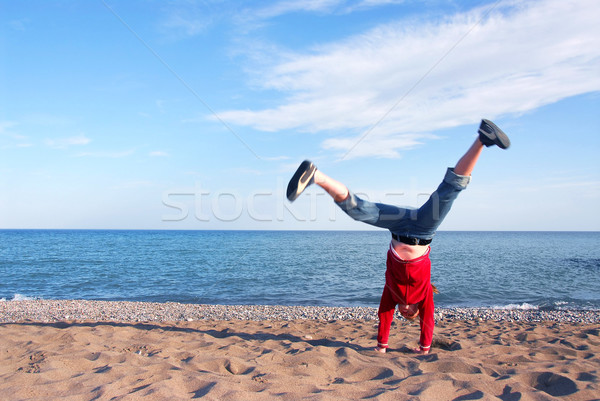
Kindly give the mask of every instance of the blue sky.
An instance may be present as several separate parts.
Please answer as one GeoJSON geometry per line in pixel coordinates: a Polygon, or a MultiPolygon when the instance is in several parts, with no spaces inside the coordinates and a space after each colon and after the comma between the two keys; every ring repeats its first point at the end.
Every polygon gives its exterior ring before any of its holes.
{"type": "Polygon", "coordinates": [[[491,118],[509,134],[513,144],[509,150],[485,149],[468,190],[461,194],[441,230],[600,230],[600,23],[600,9],[595,0],[484,1],[338,0],[286,1],[0,1],[0,228],[211,229],[370,229],[344,216],[321,190],[312,187],[293,205],[284,200],[285,186],[299,162],[308,157],[322,170],[372,200],[414,206],[422,203],[475,138],[480,118],[491,118]]]}

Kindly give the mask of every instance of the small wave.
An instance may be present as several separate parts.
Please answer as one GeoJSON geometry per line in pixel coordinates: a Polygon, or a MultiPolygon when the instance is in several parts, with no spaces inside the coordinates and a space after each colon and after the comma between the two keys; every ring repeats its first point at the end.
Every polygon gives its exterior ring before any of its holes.
{"type": "Polygon", "coordinates": [[[562,310],[571,310],[576,309],[574,310],[595,311],[600,310],[600,305],[597,301],[593,302],[589,302],[583,301],[575,302],[557,301],[553,303],[553,308],[549,309],[562,310]]]}
{"type": "MultiPolygon", "coordinates": [[[[17,294],[14,294],[13,298],[7,301],[17,301],[34,300],[38,298],[30,297],[20,294],[16,293],[17,294]]],[[[7,300],[7,299],[3,297],[4,298],[0,298],[0,302],[6,302],[7,300]]]]}
{"type": "Polygon", "coordinates": [[[522,310],[538,310],[539,306],[534,305],[527,303],[523,303],[521,304],[510,304],[502,306],[492,306],[492,309],[507,310],[515,310],[513,309],[522,310]]]}

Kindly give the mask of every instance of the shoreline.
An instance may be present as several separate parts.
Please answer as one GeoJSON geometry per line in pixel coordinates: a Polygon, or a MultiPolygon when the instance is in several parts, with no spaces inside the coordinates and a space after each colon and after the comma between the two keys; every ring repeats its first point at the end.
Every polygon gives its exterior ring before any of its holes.
{"type": "MultiPolygon", "coordinates": [[[[153,302],[73,300],[18,300],[0,302],[0,323],[18,323],[24,321],[52,322],[85,320],[131,322],[166,322],[212,320],[273,321],[312,320],[335,321],[359,320],[364,321],[377,320],[377,308],[369,307],[288,306],[274,305],[227,305],[185,304],[173,302],[159,303],[153,302]]],[[[559,310],[466,308],[457,307],[453,308],[435,308],[435,322],[476,320],[481,321],[530,322],[528,323],[545,322],[600,324],[600,310],[559,310]]],[[[397,313],[396,318],[401,318],[397,313]]]]}

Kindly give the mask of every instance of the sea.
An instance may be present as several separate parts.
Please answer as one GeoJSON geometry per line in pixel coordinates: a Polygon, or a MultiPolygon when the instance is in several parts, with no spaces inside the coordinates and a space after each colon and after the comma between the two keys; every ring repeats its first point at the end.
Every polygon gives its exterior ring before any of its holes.
{"type": "MultiPolygon", "coordinates": [[[[390,239],[388,231],[153,231],[131,230],[0,230],[0,302],[30,299],[70,299],[193,303],[200,304],[255,305],[377,306],[384,283],[385,261],[390,239]]],[[[577,310],[600,310],[600,232],[461,232],[439,231],[431,245],[432,281],[441,292],[434,298],[437,307],[484,307],[504,309],[577,310]]]]}

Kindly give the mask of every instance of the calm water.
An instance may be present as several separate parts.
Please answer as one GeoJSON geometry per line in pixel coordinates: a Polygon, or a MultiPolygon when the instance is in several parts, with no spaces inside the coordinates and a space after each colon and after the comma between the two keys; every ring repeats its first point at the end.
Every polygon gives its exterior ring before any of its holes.
{"type": "MultiPolygon", "coordinates": [[[[368,232],[190,231],[0,230],[0,299],[7,301],[24,298],[118,300],[221,304],[262,304],[352,306],[377,306],[384,282],[385,257],[390,235],[384,231],[368,232]]],[[[436,306],[516,306],[526,308],[600,309],[600,233],[546,232],[439,232],[432,244],[432,280],[442,293],[436,296],[436,306]]]]}

